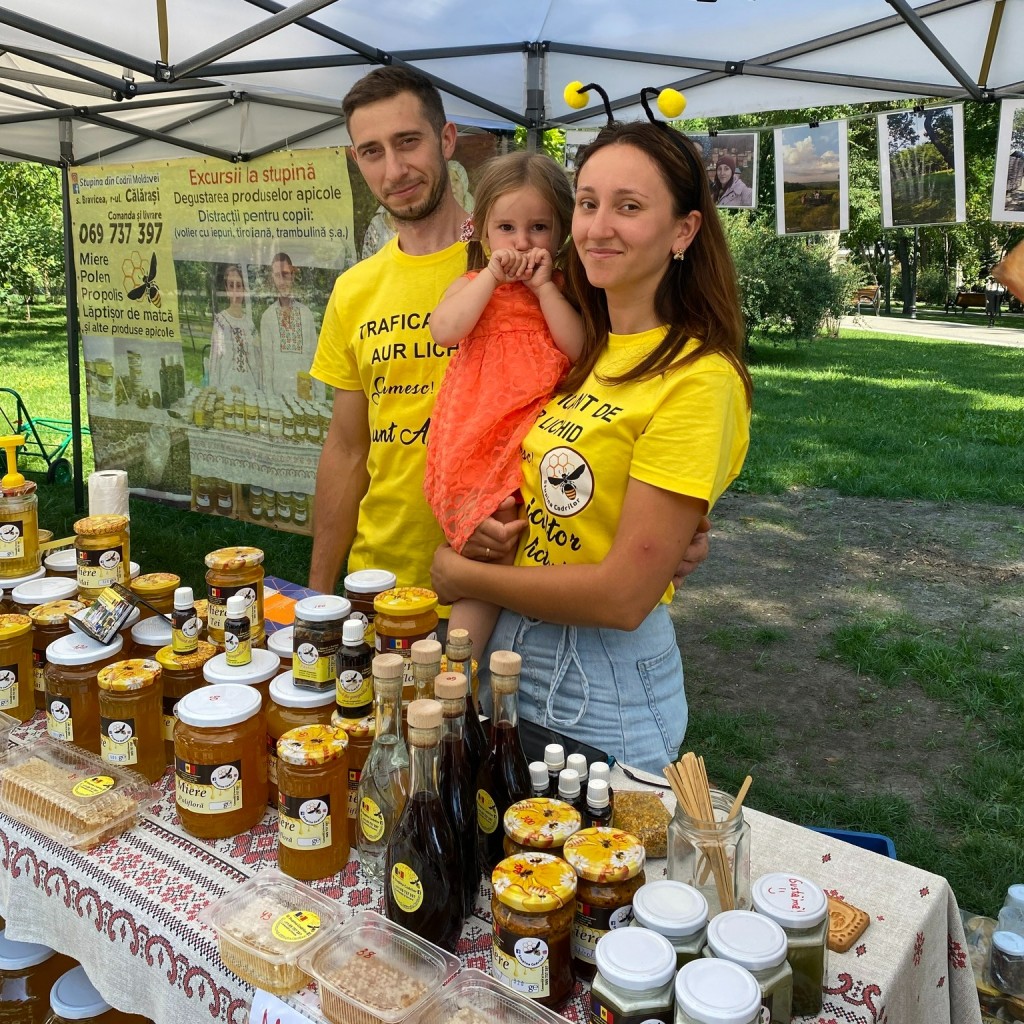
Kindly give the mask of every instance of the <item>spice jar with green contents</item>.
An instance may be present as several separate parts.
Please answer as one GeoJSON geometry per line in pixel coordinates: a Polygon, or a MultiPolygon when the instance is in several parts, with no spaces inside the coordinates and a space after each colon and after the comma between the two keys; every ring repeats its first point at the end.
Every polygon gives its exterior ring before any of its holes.
{"type": "Polygon", "coordinates": [[[32,643],[35,704],[37,710],[45,709],[45,684],[46,648],[54,641],[70,634],[69,617],[84,610],[86,605],[78,600],[60,600],[37,605],[28,613],[32,623],[32,643]]]}
{"type": "Polygon", "coordinates": [[[760,876],[752,887],[752,898],[755,911],[775,921],[785,932],[787,940],[787,956],[793,975],[793,1016],[819,1014],[822,1004],[822,990],[827,973],[828,902],[824,892],[815,883],[791,873],[778,872],[760,876]]]}
{"type": "Polygon", "coordinates": [[[577,810],[562,800],[543,797],[531,797],[519,801],[509,806],[504,815],[504,849],[507,856],[522,852],[537,850],[561,855],[565,842],[581,828],[581,818],[577,810]]]}
{"type": "Polygon", "coordinates": [[[673,982],[676,971],[676,956],[668,940],[655,932],[617,929],[604,934],[596,945],[597,973],[592,984],[590,1006],[591,1024],[615,1024],[619,1022],[641,1022],[645,1024],[672,1024],[674,1003],[673,982]]]}
{"type": "Polygon", "coordinates": [[[561,858],[542,852],[526,852],[505,858],[498,863],[491,875],[493,892],[491,907],[493,924],[492,973],[495,978],[516,992],[545,1006],[556,1006],[571,993],[574,982],[571,946],[577,878],[573,869],[561,858]]]}
{"type": "Polygon", "coordinates": [[[126,515],[104,514],[84,518],[74,523],[75,545],[77,556],[77,579],[80,598],[84,601],[92,601],[107,587],[116,582],[128,587],[130,580],[130,554],[129,521],[126,515]]]}
{"type": "Polygon", "coordinates": [[[633,904],[634,919],[631,925],[657,932],[668,940],[677,954],[677,969],[687,963],[700,957],[706,940],[708,905],[703,895],[691,886],[669,879],[661,879],[644,884],[634,895],[633,904]]]}
{"type": "Polygon", "coordinates": [[[611,828],[604,827],[581,830],[568,839],[563,846],[563,856],[577,873],[578,881],[575,918],[573,923],[572,952],[575,971],[579,977],[592,978],[596,970],[596,945],[601,936],[612,929],[628,926],[633,918],[633,895],[644,883],[645,850],[642,842],[633,835],[611,828]]]}
{"type": "MultiPolygon", "coordinates": [[[[277,742],[288,731],[310,725],[331,726],[331,720],[335,707],[335,695],[333,690],[325,693],[300,688],[295,685],[292,672],[288,671],[277,676],[271,681],[269,689],[270,700],[266,708],[267,725],[268,781],[268,804],[276,808],[278,799],[278,765],[277,742]]],[[[335,829],[346,825],[342,812],[335,810],[335,829]]]]}
{"type": "Polygon", "coordinates": [[[702,959],[685,964],[677,973],[674,988],[676,1005],[675,1024],[759,1024],[762,1020],[761,994],[756,980],[745,969],[726,960],[702,959]]]}
{"type": "Polygon", "coordinates": [[[2,614],[0,618],[0,710],[24,723],[35,713],[32,637],[32,620],[25,614],[2,614]]]}
{"type": "Polygon", "coordinates": [[[220,647],[224,645],[224,626],[229,596],[239,595],[246,598],[250,621],[250,641],[255,646],[262,643],[265,635],[263,598],[264,552],[256,547],[241,546],[218,549],[207,554],[204,561],[208,569],[205,577],[208,590],[208,610],[207,629],[209,641],[220,647]]]}
{"type": "Polygon", "coordinates": [[[204,665],[217,654],[216,647],[204,641],[198,641],[195,652],[182,654],[176,653],[170,644],[157,651],[155,659],[163,670],[162,729],[164,742],[165,764],[174,765],[174,728],[177,720],[175,709],[178,702],[183,697],[206,684],[203,672],[204,665]]]}

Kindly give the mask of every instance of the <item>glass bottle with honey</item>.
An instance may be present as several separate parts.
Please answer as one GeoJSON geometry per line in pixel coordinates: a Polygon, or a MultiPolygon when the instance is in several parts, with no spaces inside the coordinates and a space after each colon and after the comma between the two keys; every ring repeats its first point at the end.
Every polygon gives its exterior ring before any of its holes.
{"type": "Polygon", "coordinates": [[[460,856],[462,881],[463,917],[470,916],[479,890],[479,870],[476,836],[475,780],[471,774],[465,746],[464,733],[467,681],[465,675],[450,672],[437,675],[435,682],[435,694],[442,707],[441,749],[438,772],[438,787],[442,804],[452,826],[460,856]]]}
{"type": "Polygon", "coordinates": [[[372,665],[375,701],[375,738],[361,775],[358,793],[359,803],[359,832],[357,845],[364,874],[373,882],[384,883],[386,847],[405,802],[408,789],[408,749],[402,736],[400,710],[405,660],[395,653],[375,656],[372,665]]]}
{"type": "Polygon", "coordinates": [[[528,765],[521,743],[518,726],[518,691],[522,659],[518,654],[508,651],[494,651],[490,660],[491,683],[494,706],[490,746],[478,772],[476,799],[480,866],[483,871],[491,871],[504,856],[502,824],[505,812],[510,805],[531,795],[531,780],[528,765]]]}
{"type": "Polygon", "coordinates": [[[0,446],[6,450],[7,473],[0,480],[0,578],[10,580],[34,573],[40,568],[40,554],[38,546],[38,502],[35,482],[26,480],[16,467],[16,448],[25,444],[25,438],[19,434],[0,437],[0,446]]]}
{"type": "Polygon", "coordinates": [[[466,702],[465,729],[464,733],[471,774],[475,780],[488,748],[488,738],[479,717],[471,685],[473,677],[472,664],[472,642],[466,629],[453,629],[448,632],[446,652],[447,671],[462,673],[470,684],[466,702]]]}
{"type": "Polygon", "coordinates": [[[408,709],[409,746],[411,753],[409,795],[386,849],[385,907],[387,916],[427,940],[454,951],[461,929],[463,903],[461,893],[460,859],[456,854],[455,837],[438,793],[437,774],[443,708],[437,700],[413,700],[408,709]]]}

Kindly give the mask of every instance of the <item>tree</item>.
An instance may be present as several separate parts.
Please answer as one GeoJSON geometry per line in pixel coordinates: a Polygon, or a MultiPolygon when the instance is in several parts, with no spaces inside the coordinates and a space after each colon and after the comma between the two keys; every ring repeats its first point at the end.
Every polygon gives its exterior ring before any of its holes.
{"type": "Polygon", "coordinates": [[[64,255],[59,172],[53,168],[27,163],[0,164],[0,295],[18,295],[27,300],[40,291],[48,296],[63,289],[64,255]]]}

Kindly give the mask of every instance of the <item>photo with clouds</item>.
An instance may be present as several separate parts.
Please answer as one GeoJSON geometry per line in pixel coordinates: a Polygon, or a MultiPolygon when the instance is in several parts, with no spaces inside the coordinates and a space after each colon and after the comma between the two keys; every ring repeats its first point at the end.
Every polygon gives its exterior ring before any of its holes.
{"type": "Polygon", "coordinates": [[[774,132],[776,171],[777,227],[778,234],[802,234],[826,231],[839,231],[848,229],[848,176],[847,121],[832,121],[815,126],[803,125],[779,129],[774,132]]]}

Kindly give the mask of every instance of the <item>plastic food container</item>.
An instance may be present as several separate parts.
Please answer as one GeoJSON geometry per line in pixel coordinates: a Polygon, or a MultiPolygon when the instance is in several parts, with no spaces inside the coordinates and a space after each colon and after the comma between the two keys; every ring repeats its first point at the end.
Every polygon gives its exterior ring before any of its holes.
{"type": "Polygon", "coordinates": [[[70,847],[88,849],[133,827],[140,813],[148,809],[156,798],[154,788],[138,773],[106,763],[99,757],[70,744],[43,737],[27,746],[11,749],[0,769],[0,811],[70,847]]]}
{"type": "Polygon", "coordinates": [[[299,964],[317,980],[322,1012],[332,1024],[397,1024],[411,1018],[461,965],[457,958],[374,912],[366,911],[348,921],[340,933],[299,956],[299,964]]]}
{"type": "Polygon", "coordinates": [[[456,978],[428,1001],[410,1020],[412,1024],[513,1024],[564,1024],[564,1018],[530,1000],[518,995],[503,984],[475,969],[468,969],[460,972],[456,978]]]}
{"type": "Polygon", "coordinates": [[[13,729],[19,724],[17,720],[6,714],[0,711],[0,764],[4,760],[10,740],[10,735],[13,729]]]}
{"type": "Polygon", "coordinates": [[[296,991],[308,984],[309,976],[298,963],[300,955],[308,954],[341,926],[342,916],[337,904],[275,869],[265,869],[205,908],[199,917],[217,932],[222,962],[239,977],[257,987],[278,995],[296,991]]]}

